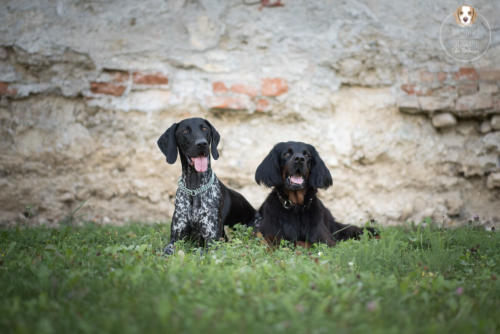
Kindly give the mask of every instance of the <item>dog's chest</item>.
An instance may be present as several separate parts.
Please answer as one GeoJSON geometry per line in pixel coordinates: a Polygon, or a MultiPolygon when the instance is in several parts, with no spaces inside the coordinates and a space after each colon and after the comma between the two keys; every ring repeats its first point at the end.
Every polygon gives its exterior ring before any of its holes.
{"type": "Polygon", "coordinates": [[[221,193],[220,184],[217,179],[216,179],[211,187],[206,191],[196,196],[191,196],[185,193],[180,188],[176,191],[175,210],[179,217],[187,223],[191,224],[200,222],[204,220],[208,217],[213,217],[218,216],[221,197],[221,193]]]}
{"type": "Polygon", "coordinates": [[[321,219],[318,214],[318,211],[310,208],[291,210],[282,210],[280,217],[280,229],[285,239],[292,240],[310,240],[311,236],[316,229],[318,224],[321,219]]]}

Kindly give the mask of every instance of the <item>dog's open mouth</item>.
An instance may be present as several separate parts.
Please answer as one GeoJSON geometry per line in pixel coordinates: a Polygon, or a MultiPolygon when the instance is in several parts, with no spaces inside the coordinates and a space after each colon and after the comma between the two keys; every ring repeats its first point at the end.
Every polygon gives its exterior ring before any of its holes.
{"type": "Polygon", "coordinates": [[[304,178],[300,175],[290,175],[292,176],[288,176],[288,182],[293,185],[302,185],[304,182],[304,178]]]}
{"type": "Polygon", "coordinates": [[[190,162],[194,167],[197,172],[206,172],[208,168],[208,157],[203,155],[201,155],[199,156],[190,158],[190,162]]]}

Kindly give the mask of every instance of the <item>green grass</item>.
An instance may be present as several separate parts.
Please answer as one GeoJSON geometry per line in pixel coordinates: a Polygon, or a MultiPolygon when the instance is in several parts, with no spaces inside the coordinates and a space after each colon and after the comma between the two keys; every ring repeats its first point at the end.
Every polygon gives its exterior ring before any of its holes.
{"type": "Polygon", "coordinates": [[[169,228],[167,224],[151,225],[132,224],[124,227],[88,225],[82,227],[40,228],[20,228],[0,231],[0,333],[72,333],[77,332],[100,333],[194,333],[198,332],[253,333],[492,333],[500,331],[500,283],[499,277],[500,237],[498,233],[465,227],[453,230],[442,230],[435,227],[408,226],[397,228],[382,228],[380,240],[364,238],[360,241],[341,242],[335,247],[316,246],[308,250],[285,245],[271,252],[245,228],[234,231],[231,242],[217,244],[215,248],[203,254],[191,245],[180,245],[178,254],[168,258],[161,257],[161,250],[166,242],[169,228]]]}

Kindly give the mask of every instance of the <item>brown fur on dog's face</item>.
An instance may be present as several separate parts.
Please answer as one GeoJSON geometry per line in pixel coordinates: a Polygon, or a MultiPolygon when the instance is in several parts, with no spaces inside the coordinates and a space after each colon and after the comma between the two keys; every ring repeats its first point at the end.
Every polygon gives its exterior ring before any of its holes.
{"type": "Polygon", "coordinates": [[[475,22],[477,14],[475,9],[471,6],[467,5],[463,5],[458,8],[455,13],[455,18],[457,23],[462,26],[470,26],[475,22]]]}

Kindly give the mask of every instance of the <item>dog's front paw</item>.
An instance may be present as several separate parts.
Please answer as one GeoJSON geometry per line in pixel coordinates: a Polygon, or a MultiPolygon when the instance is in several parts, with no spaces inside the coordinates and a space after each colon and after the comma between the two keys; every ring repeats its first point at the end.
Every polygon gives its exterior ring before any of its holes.
{"type": "Polygon", "coordinates": [[[166,256],[173,255],[175,251],[175,246],[173,244],[169,244],[164,248],[163,255],[168,255],[166,256]]]}

